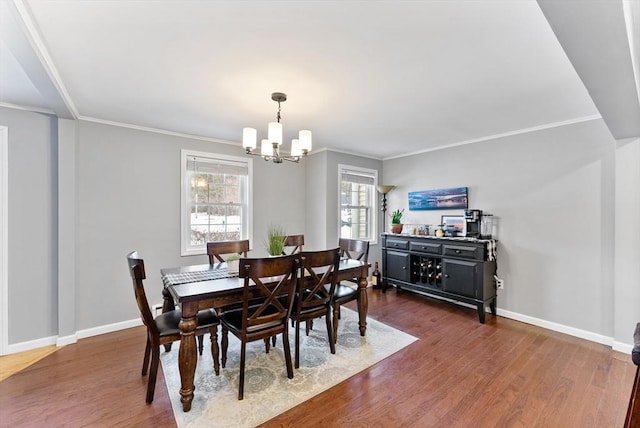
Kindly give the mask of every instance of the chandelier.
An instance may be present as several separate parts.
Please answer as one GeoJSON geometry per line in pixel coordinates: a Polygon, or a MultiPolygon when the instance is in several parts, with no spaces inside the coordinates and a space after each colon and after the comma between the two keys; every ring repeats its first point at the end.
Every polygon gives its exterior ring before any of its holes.
{"type": "Polygon", "coordinates": [[[243,128],[243,136],[242,145],[248,155],[260,156],[266,161],[272,160],[275,163],[283,163],[284,160],[298,163],[301,157],[306,157],[311,150],[312,144],[312,133],[308,130],[303,130],[299,131],[299,138],[292,140],[290,155],[284,155],[280,153],[280,147],[282,144],[283,135],[282,124],[280,123],[281,115],[281,108],[280,104],[288,99],[285,93],[275,92],[271,95],[272,100],[278,102],[277,121],[268,123],[268,139],[261,139],[261,144],[260,153],[254,153],[257,142],[257,132],[255,128],[243,128]]]}

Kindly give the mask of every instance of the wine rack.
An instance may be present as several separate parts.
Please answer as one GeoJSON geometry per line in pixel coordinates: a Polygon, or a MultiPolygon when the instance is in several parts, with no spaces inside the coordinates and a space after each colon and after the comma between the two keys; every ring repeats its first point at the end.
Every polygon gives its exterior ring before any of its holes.
{"type": "Polygon", "coordinates": [[[412,255],[411,258],[411,273],[410,282],[416,284],[420,283],[440,288],[442,284],[442,259],[438,257],[431,257],[412,255]]]}

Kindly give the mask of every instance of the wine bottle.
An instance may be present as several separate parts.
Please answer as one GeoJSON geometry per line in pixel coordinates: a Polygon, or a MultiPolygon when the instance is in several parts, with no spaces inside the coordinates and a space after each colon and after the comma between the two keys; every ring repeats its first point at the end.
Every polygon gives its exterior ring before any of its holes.
{"type": "Polygon", "coordinates": [[[378,262],[374,262],[374,270],[372,274],[372,288],[377,289],[381,288],[382,283],[381,274],[378,267],[378,262]]]}

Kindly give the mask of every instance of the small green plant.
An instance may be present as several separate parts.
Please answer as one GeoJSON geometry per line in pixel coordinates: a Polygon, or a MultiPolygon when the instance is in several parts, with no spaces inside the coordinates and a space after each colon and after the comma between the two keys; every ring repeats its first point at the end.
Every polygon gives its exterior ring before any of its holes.
{"type": "Polygon", "coordinates": [[[267,235],[266,247],[268,252],[270,256],[277,256],[282,255],[285,246],[286,236],[286,232],[281,226],[273,225],[268,228],[267,235]]]}
{"type": "Polygon", "coordinates": [[[240,254],[235,253],[230,255],[226,258],[226,262],[235,261],[240,259],[241,258],[240,254]]]}
{"type": "Polygon", "coordinates": [[[392,224],[401,224],[401,220],[404,210],[405,209],[400,210],[398,209],[394,211],[393,211],[391,215],[392,219],[392,224]]]}

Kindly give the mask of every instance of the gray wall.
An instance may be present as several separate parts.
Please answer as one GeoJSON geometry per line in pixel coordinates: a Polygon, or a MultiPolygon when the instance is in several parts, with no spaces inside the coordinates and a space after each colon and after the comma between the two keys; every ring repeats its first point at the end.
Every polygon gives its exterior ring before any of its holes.
{"type": "MultiPolygon", "coordinates": [[[[560,127],[386,161],[384,165],[384,182],[398,186],[388,196],[390,209],[408,208],[407,191],[459,186],[469,186],[469,206],[492,213],[500,218],[498,264],[498,275],[505,280],[505,289],[498,292],[498,307],[504,311],[609,337],[613,336],[613,280],[615,143],[601,119],[560,127]]],[[[459,211],[444,211],[410,212],[406,222],[438,224],[442,213],[463,214],[459,211]]]]}
{"type": "Polygon", "coordinates": [[[8,161],[9,165],[8,178],[8,318],[9,324],[8,344],[38,339],[57,335],[58,324],[57,285],[57,117],[0,107],[0,123],[8,127],[8,161]]]}

